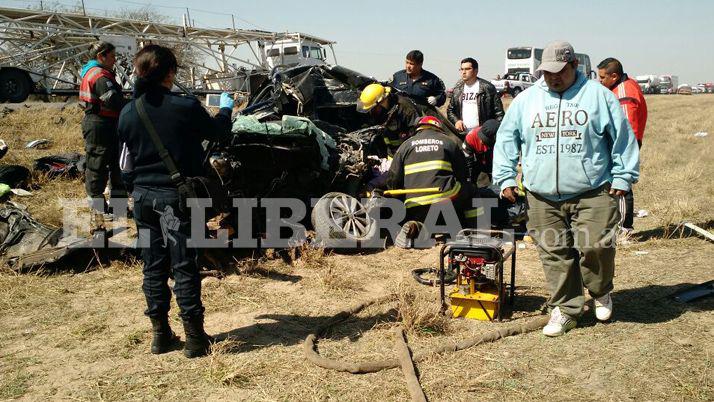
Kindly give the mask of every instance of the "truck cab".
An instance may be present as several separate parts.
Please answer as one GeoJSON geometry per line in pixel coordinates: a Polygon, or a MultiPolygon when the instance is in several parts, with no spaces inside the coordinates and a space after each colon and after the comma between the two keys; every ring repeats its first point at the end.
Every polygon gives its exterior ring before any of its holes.
{"type": "Polygon", "coordinates": [[[634,77],[639,85],[641,89],[644,94],[654,94],[659,93],[660,87],[659,89],[660,81],[659,76],[653,75],[642,75],[634,77]]]}
{"type": "Polygon", "coordinates": [[[298,36],[294,38],[283,39],[270,43],[264,43],[264,51],[265,61],[268,67],[272,69],[278,66],[290,66],[299,64],[316,65],[326,63],[327,53],[322,44],[313,40],[298,36]]]}

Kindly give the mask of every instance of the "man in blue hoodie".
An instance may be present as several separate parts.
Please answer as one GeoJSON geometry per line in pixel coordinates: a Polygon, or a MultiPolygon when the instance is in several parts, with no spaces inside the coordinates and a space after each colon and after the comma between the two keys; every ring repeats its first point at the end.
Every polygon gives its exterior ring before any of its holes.
{"type": "Polygon", "coordinates": [[[619,219],[618,201],[639,178],[639,153],[635,138],[615,96],[596,81],[590,80],[577,70],[578,62],[573,48],[568,42],[555,42],[545,48],[539,69],[544,75],[536,84],[514,99],[501,124],[494,149],[493,180],[501,189],[503,198],[515,200],[517,167],[520,157],[522,164],[523,184],[528,194],[528,228],[537,245],[551,295],[548,303],[551,309],[551,319],[542,332],[548,336],[558,336],[575,327],[585,305],[584,285],[593,299],[597,320],[606,321],[611,317],[616,233],[619,219]]]}

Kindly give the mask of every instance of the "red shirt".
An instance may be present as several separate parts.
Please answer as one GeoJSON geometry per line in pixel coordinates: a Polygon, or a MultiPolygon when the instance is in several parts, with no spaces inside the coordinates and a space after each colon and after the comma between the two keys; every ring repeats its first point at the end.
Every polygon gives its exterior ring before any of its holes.
{"type": "Polygon", "coordinates": [[[615,87],[612,90],[619,100],[624,113],[632,128],[638,142],[642,142],[647,119],[647,105],[639,85],[636,81],[625,76],[623,81],[615,87]]]}
{"type": "Polygon", "coordinates": [[[465,142],[471,149],[482,170],[490,173],[492,169],[493,150],[483,143],[481,139],[479,138],[478,133],[482,127],[478,127],[473,129],[465,136],[465,142]]]}

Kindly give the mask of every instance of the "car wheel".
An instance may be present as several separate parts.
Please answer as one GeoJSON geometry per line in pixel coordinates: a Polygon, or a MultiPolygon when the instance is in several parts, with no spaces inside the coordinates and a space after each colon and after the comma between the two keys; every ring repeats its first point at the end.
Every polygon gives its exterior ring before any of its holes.
{"type": "Polygon", "coordinates": [[[8,101],[12,103],[17,103],[24,102],[29,96],[31,89],[30,81],[27,75],[21,71],[13,69],[8,69],[0,72],[0,99],[4,101],[8,101]]]}
{"type": "MultiPolygon", "coordinates": [[[[377,223],[369,214],[369,209],[354,197],[338,192],[331,192],[320,198],[312,210],[311,219],[316,235],[316,241],[326,248],[345,249],[355,246],[360,249],[367,244],[374,244],[375,238],[379,236],[377,223]]],[[[384,241],[380,239],[379,244],[384,247],[384,241]]]]}
{"type": "Polygon", "coordinates": [[[519,88],[518,87],[514,88],[512,93],[514,94],[512,95],[515,99],[516,96],[522,92],[523,91],[519,88]]]}

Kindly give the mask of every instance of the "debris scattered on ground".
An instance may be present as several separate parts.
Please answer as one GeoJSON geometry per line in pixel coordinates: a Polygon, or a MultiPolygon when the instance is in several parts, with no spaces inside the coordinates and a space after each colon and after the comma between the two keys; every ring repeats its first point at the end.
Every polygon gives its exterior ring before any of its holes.
{"type": "Polygon", "coordinates": [[[112,237],[126,231],[126,228],[117,228],[106,231],[104,239],[97,239],[65,233],[63,229],[45,225],[35,220],[23,205],[9,201],[0,205],[0,254],[7,263],[8,267],[17,272],[22,272],[55,263],[71,256],[83,256],[91,262],[93,258],[105,257],[109,249],[118,252],[124,248],[124,244],[111,240],[112,237]],[[102,254],[98,254],[97,241],[104,243],[102,254]]]}
{"type": "Polygon", "coordinates": [[[14,110],[6,106],[0,111],[0,117],[4,117],[9,114],[13,112],[14,110]]]}
{"type": "Polygon", "coordinates": [[[644,218],[648,216],[649,216],[649,211],[643,209],[639,209],[636,216],[638,218],[644,218]]]}
{"type": "Polygon", "coordinates": [[[704,229],[689,222],[683,222],[682,224],[683,226],[692,230],[712,241],[714,241],[714,234],[704,229]]]}
{"type": "Polygon", "coordinates": [[[9,148],[8,147],[4,140],[0,140],[0,159],[4,157],[7,153],[9,148]]]}
{"type": "Polygon", "coordinates": [[[30,178],[30,171],[26,167],[18,165],[4,165],[0,167],[0,183],[6,184],[11,188],[26,188],[29,182],[30,178]]]}
{"type": "Polygon", "coordinates": [[[33,193],[29,191],[22,189],[18,188],[14,188],[10,191],[12,191],[12,193],[18,196],[29,196],[33,195],[33,193]]]}
{"type": "Polygon", "coordinates": [[[37,139],[39,140],[34,140],[27,143],[25,147],[27,148],[38,149],[46,149],[50,147],[51,143],[51,141],[47,139],[37,139]]]}
{"type": "Polygon", "coordinates": [[[0,184],[0,199],[3,199],[10,194],[11,194],[11,188],[7,184],[1,183],[0,184]]]}
{"type": "Polygon", "coordinates": [[[85,157],[77,153],[68,153],[66,154],[52,155],[36,159],[33,168],[34,170],[47,173],[48,176],[52,178],[59,176],[72,177],[77,177],[84,171],[85,163],[85,157]]]}
{"type": "Polygon", "coordinates": [[[708,136],[708,132],[705,132],[701,131],[696,133],[693,135],[696,137],[706,137],[708,136]]]}
{"type": "Polygon", "coordinates": [[[713,280],[697,285],[686,288],[671,295],[670,297],[676,301],[686,303],[705,297],[714,295],[714,280],[713,280]]]}
{"type": "Polygon", "coordinates": [[[650,253],[647,251],[636,251],[635,250],[634,255],[641,256],[647,255],[650,253]]]}
{"type": "Polygon", "coordinates": [[[65,123],[66,120],[65,119],[63,116],[55,116],[57,117],[53,118],[53,122],[54,124],[59,125],[65,123]]]}

